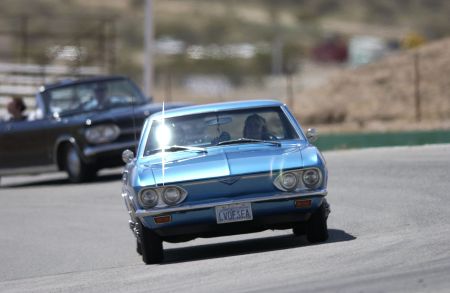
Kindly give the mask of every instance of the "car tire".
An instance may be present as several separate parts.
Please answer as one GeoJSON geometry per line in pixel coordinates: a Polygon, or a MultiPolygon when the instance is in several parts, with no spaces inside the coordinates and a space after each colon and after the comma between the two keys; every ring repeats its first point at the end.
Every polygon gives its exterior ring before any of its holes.
{"type": "Polygon", "coordinates": [[[64,155],[64,166],[67,173],[69,181],[73,183],[77,183],[89,181],[95,178],[97,171],[97,169],[93,166],[84,162],[83,161],[75,147],[72,145],[67,145],[64,155]]]}
{"type": "Polygon", "coordinates": [[[301,236],[306,234],[306,227],[303,223],[301,224],[296,224],[293,228],[292,230],[294,235],[297,236],[301,236]]]}
{"type": "MultiPolygon", "coordinates": [[[[163,259],[163,244],[161,238],[156,234],[150,230],[145,227],[141,223],[140,240],[140,245],[142,257],[143,262],[148,265],[149,264],[154,264],[161,263],[163,259]]],[[[138,247],[139,249],[139,244],[138,247]]]]}
{"type": "Polygon", "coordinates": [[[327,216],[327,212],[324,204],[322,204],[311,216],[309,220],[308,220],[306,232],[307,240],[311,243],[317,243],[325,241],[328,239],[327,216]]]}
{"type": "Polygon", "coordinates": [[[136,240],[136,245],[137,243],[136,248],[136,252],[140,255],[142,255],[142,246],[140,242],[138,241],[140,240],[136,240]]]}

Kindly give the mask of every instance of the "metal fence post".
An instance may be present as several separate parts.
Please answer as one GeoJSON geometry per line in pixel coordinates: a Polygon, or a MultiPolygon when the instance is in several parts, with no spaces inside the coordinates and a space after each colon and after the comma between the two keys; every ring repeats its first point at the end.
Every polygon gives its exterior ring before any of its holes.
{"type": "Polygon", "coordinates": [[[420,72],[420,62],[419,53],[420,52],[416,51],[413,56],[414,56],[414,90],[415,110],[415,118],[417,122],[420,122],[422,117],[421,116],[421,104],[420,83],[420,77],[421,79],[420,72]]]}
{"type": "Polygon", "coordinates": [[[20,18],[21,23],[20,34],[21,43],[21,47],[20,62],[23,63],[27,63],[28,55],[28,27],[29,17],[24,15],[20,18]]]}

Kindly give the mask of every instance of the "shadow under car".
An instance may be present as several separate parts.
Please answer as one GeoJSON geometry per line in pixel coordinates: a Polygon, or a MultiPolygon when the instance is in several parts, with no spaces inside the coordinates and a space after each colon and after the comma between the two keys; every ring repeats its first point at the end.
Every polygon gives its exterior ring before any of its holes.
{"type": "Polygon", "coordinates": [[[329,235],[328,240],[322,243],[314,244],[309,243],[304,236],[295,236],[294,234],[244,240],[235,241],[223,243],[208,244],[189,247],[165,249],[164,258],[162,265],[176,263],[226,257],[240,255],[260,253],[272,251],[289,249],[312,245],[322,245],[332,243],[355,240],[356,237],[342,230],[336,229],[328,229],[329,235]]]}

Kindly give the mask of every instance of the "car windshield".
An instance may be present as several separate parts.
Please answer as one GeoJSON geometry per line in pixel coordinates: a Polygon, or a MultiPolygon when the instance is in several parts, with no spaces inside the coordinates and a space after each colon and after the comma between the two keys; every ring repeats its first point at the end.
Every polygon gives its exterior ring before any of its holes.
{"type": "Polygon", "coordinates": [[[211,146],[231,144],[258,143],[264,143],[274,146],[279,146],[278,140],[296,139],[299,138],[293,127],[280,107],[272,107],[268,108],[258,108],[221,112],[207,113],[169,118],[153,121],[143,155],[146,156],[159,152],[163,149],[167,151],[175,151],[186,150],[179,146],[189,147],[206,148],[211,146]]]}
{"type": "Polygon", "coordinates": [[[92,111],[125,106],[133,104],[131,103],[139,104],[144,102],[144,98],[140,92],[133,83],[126,79],[116,79],[114,80],[108,80],[75,84],[48,90],[44,93],[44,98],[47,112],[49,113],[61,115],[92,111]]]}

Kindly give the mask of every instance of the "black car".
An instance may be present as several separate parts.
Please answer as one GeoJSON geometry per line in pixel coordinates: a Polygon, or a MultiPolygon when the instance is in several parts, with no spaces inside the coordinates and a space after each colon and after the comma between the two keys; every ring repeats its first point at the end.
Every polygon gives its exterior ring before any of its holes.
{"type": "MultiPolygon", "coordinates": [[[[93,179],[99,169],[123,165],[121,154],[125,149],[133,149],[136,145],[145,118],[151,114],[161,110],[162,104],[153,104],[149,98],[145,97],[137,86],[127,78],[119,76],[91,78],[84,80],[60,82],[42,87],[36,97],[36,111],[34,111],[32,120],[0,123],[0,176],[19,174],[33,174],[51,171],[66,170],[71,182],[81,182],[93,179]]],[[[184,106],[182,104],[165,104],[166,109],[184,106]]]]}

